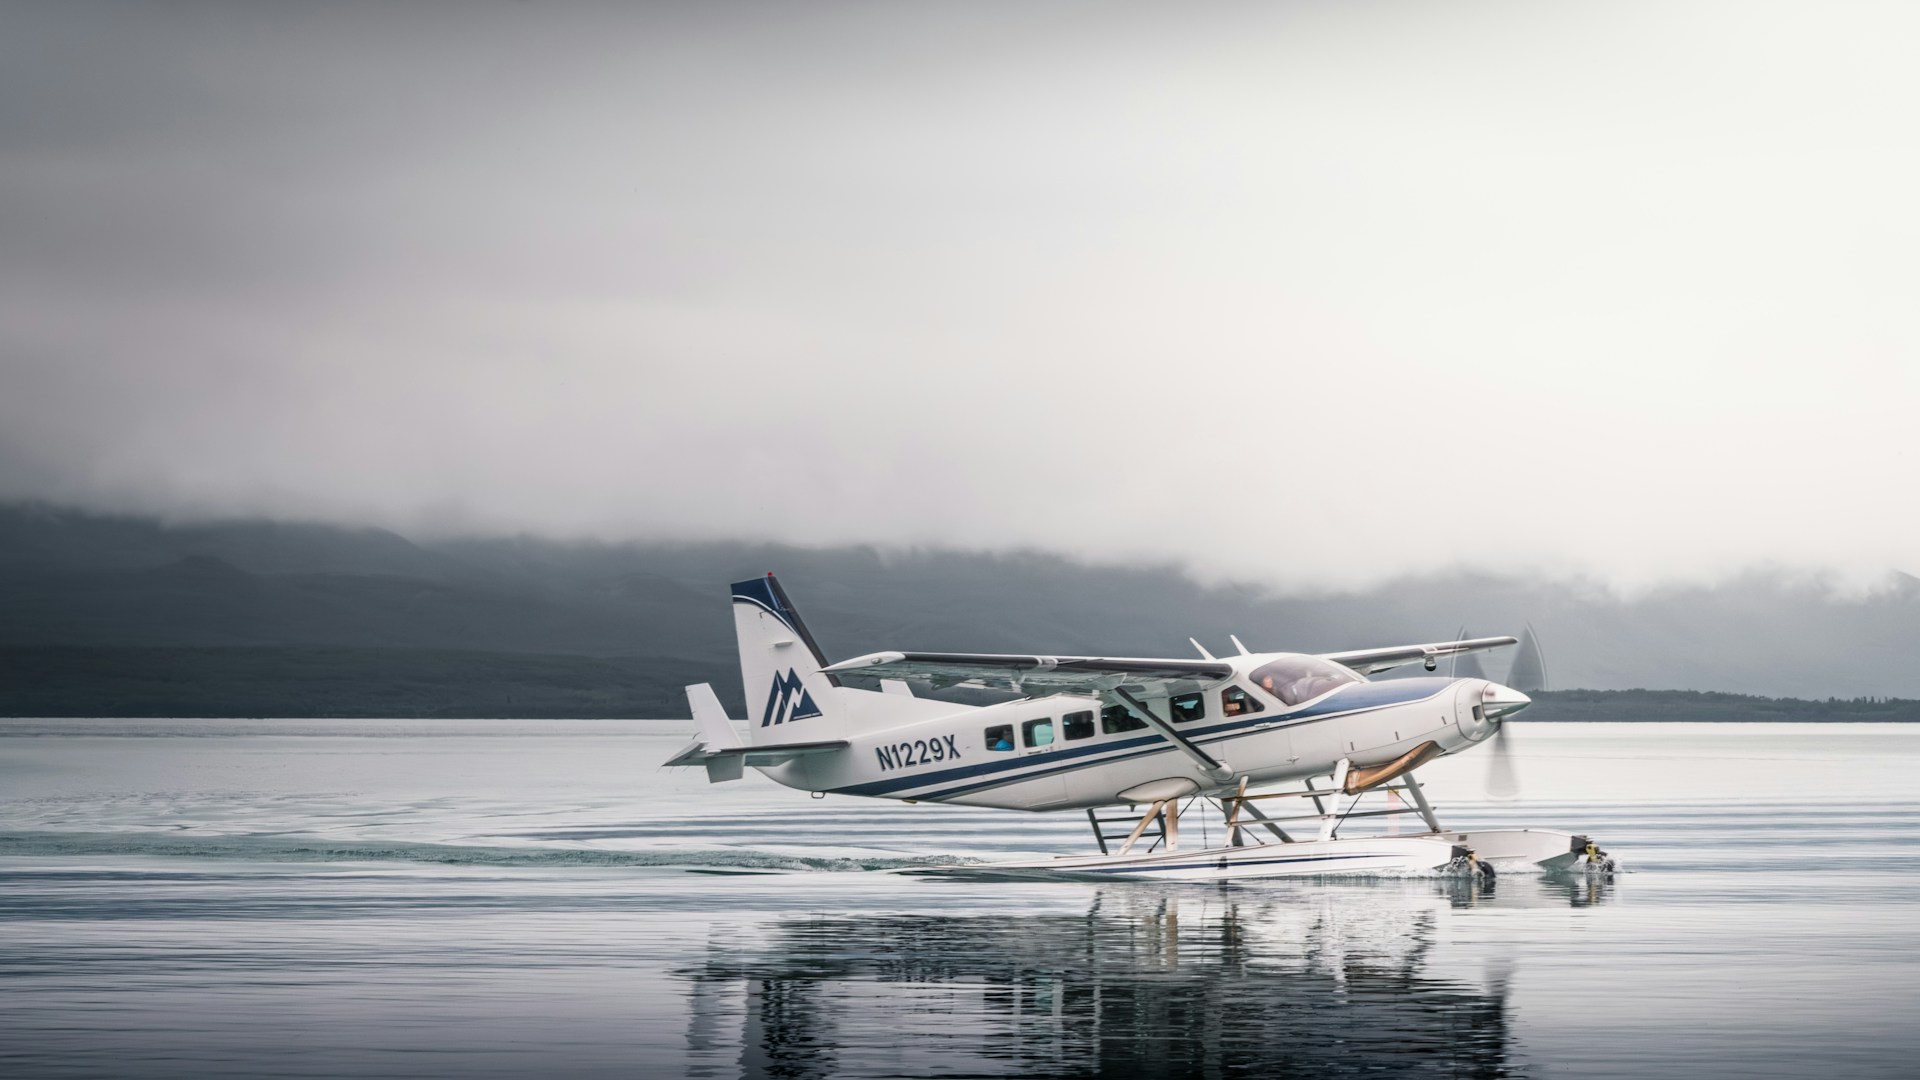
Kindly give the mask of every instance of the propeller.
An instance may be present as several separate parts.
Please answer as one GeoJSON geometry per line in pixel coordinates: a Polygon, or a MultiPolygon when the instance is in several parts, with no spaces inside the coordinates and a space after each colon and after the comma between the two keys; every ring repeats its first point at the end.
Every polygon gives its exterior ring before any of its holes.
{"type": "MultiPolygon", "coordinates": [[[[1507,718],[1498,718],[1491,743],[1489,769],[1485,788],[1491,798],[1503,801],[1519,798],[1520,788],[1514,762],[1507,718]]],[[[1508,678],[1508,686],[1523,693],[1547,690],[1547,678],[1544,658],[1535,632],[1529,622],[1523,632],[1508,678]]]]}
{"type": "MultiPolygon", "coordinates": [[[[1504,802],[1518,797],[1519,787],[1508,740],[1506,726],[1495,717],[1496,725],[1492,741],[1489,771],[1485,786],[1490,797],[1504,802]]],[[[1487,679],[1486,673],[1473,654],[1454,653],[1450,657],[1449,677],[1460,678],[1487,679]]],[[[1456,634],[1455,642],[1464,640],[1468,637],[1466,628],[1463,624],[1456,634]]]]}
{"type": "Polygon", "coordinates": [[[1523,692],[1543,691],[1548,689],[1548,678],[1544,658],[1537,635],[1529,622],[1523,631],[1505,684],[1523,692]]]}
{"type": "Polygon", "coordinates": [[[1507,722],[1499,722],[1491,739],[1489,769],[1485,785],[1488,795],[1497,801],[1510,801],[1518,798],[1520,791],[1517,775],[1513,762],[1507,722]]]}
{"type": "MultiPolygon", "coordinates": [[[[1452,658],[1451,676],[1458,678],[1488,678],[1475,653],[1455,653],[1452,658]]],[[[1468,636],[1468,631],[1462,626],[1455,640],[1465,640],[1468,636]]]]}

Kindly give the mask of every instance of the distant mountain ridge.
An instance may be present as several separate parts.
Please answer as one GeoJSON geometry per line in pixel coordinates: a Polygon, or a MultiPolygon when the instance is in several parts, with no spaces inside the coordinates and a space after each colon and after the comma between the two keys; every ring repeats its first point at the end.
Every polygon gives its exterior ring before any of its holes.
{"type": "MultiPolygon", "coordinates": [[[[43,715],[62,702],[122,700],[102,693],[137,670],[201,688],[183,696],[129,690],[125,705],[164,700],[170,710],[210,712],[222,692],[224,671],[249,683],[248,706],[271,710],[277,669],[293,702],[305,680],[354,685],[356,664],[367,677],[354,696],[376,706],[386,679],[398,701],[418,702],[436,691],[400,687],[408,671],[445,673],[444,694],[497,707],[503,698],[483,685],[487,657],[554,716],[575,699],[618,716],[622,694],[635,715],[680,715],[679,686],[709,680],[740,708],[726,584],[776,569],[827,650],[838,658],[889,647],[1186,656],[1190,634],[1219,651],[1234,632],[1254,648],[1320,651],[1474,634],[1515,633],[1530,621],[1545,644],[1553,686],[1613,690],[1651,687],[1809,698],[1920,697],[1920,580],[1901,575],[1864,597],[1837,596],[1816,581],[1748,576],[1723,584],[1670,589],[1627,600],[1585,583],[1443,573],[1357,591],[1286,597],[1256,586],[1202,587],[1174,567],[1089,565],[1055,554],[791,547],[771,544],[571,543],[524,537],[418,542],[387,531],[251,520],[185,524],[19,503],[0,507],[0,714],[43,715]],[[554,672],[554,693],[536,692],[540,671],[554,672]],[[594,689],[597,680],[622,687],[614,697],[594,689]]],[[[1501,678],[1508,660],[1493,655],[1484,667],[1501,678]]]]}

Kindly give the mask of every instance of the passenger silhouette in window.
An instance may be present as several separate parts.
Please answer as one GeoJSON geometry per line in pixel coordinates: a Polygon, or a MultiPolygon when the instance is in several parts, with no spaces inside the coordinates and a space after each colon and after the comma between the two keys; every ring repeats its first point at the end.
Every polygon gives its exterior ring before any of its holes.
{"type": "Polygon", "coordinates": [[[1200,692],[1170,698],[1169,702],[1173,723],[1185,723],[1203,719],[1205,715],[1204,697],[1200,692]]]}
{"type": "Polygon", "coordinates": [[[1284,705],[1295,706],[1316,698],[1341,686],[1366,681],[1353,671],[1320,658],[1307,656],[1292,656],[1273,661],[1253,672],[1251,677],[1255,685],[1278,698],[1284,705]]]}
{"type": "Polygon", "coordinates": [[[1112,734],[1143,729],[1148,726],[1146,722],[1133,714],[1124,706],[1115,705],[1106,707],[1102,710],[1101,723],[1103,733],[1112,734]]]}
{"type": "Polygon", "coordinates": [[[1241,687],[1231,686],[1221,690],[1222,716],[1231,717],[1264,711],[1264,706],[1241,687]]]}

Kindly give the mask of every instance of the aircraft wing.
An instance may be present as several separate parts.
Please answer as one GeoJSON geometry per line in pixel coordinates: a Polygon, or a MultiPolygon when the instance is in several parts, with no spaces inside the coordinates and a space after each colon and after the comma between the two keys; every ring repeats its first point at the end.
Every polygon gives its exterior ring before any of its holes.
{"type": "Polygon", "coordinates": [[[1415,645],[1397,646],[1335,653],[1319,654],[1320,658],[1344,665],[1364,675],[1411,663],[1516,644],[1518,639],[1510,636],[1501,636],[1415,645]]]}
{"type": "Polygon", "coordinates": [[[1233,670],[1230,663],[1212,660],[1118,658],[1006,654],[975,654],[889,651],[866,655],[828,666],[825,671],[833,674],[871,676],[899,679],[926,679],[939,688],[965,683],[1030,693],[1035,691],[1097,693],[1121,686],[1157,688],[1174,683],[1208,683],[1228,678],[1233,670]]]}

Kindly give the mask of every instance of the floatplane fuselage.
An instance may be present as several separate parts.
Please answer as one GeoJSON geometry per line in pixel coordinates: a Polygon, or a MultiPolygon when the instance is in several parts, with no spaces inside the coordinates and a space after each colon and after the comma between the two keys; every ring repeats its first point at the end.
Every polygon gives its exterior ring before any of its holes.
{"type": "MultiPolygon", "coordinates": [[[[1180,800],[1209,799],[1235,819],[1265,822],[1248,789],[1297,782],[1328,797],[1391,789],[1409,791],[1437,839],[1443,835],[1411,775],[1423,763],[1482,744],[1530,700],[1525,694],[1482,678],[1415,677],[1375,682],[1367,674],[1416,662],[1433,671],[1441,657],[1514,644],[1516,638],[1498,637],[1323,654],[1257,653],[1187,659],[883,652],[829,664],[778,582],[770,575],[733,585],[732,603],[749,711],[742,739],[707,684],[687,688],[698,737],[668,765],[704,765],[712,781],[736,779],[750,766],[785,786],[812,792],[1034,811],[1089,809],[1107,807],[1144,805],[1162,816],[1161,839],[1175,847],[1180,800]],[[976,707],[914,695],[910,680],[937,687],[964,685],[1019,692],[1018,700],[976,707]],[[1312,788],[1315,777],[1330,777],[1330,788],[1312,788]]],[[[1268,825],[1271,835],[1294,841],[1279,825],[1268,825]]]]}

